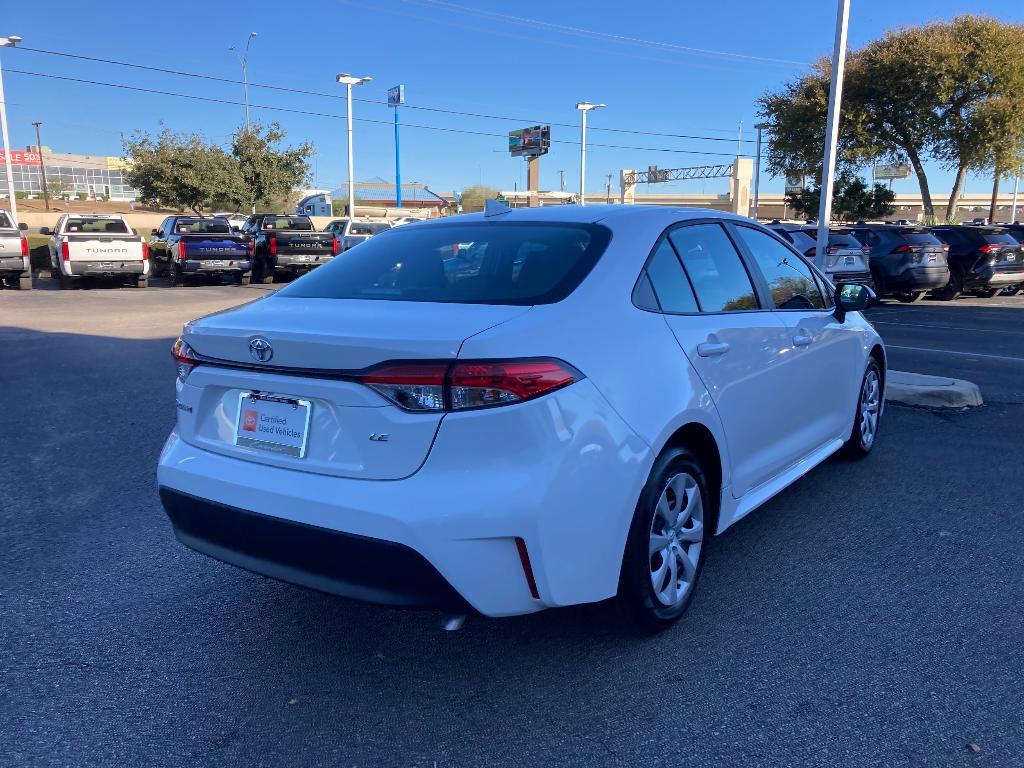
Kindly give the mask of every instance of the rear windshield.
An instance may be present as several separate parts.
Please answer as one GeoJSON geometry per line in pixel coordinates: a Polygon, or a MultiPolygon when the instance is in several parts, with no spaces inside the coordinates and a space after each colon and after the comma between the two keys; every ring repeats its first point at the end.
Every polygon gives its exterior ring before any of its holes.
{"type": "Polygon", "coordinates": [[[816,246],[816,239],[810,235],[800,230],[786,231],[782,231],[776,230],[778,234],[792,243],[794,247],[802,253],[806,253],[807,250],[816,246]]]}
{"type": "Polygon", "coordinates": [[[921,245],[942,245],[941,241],[927,230],[921,229],[903,229],[896,232],[897,236],[901,237],[906,243],[921,245]]]}
{"type": "Polygon", "coordinates": [[[176,232],[180,234],[231,234],[231,229],[230,224],[224,219],[186,219],[184,220],[178,220],[175,226],[176,232]]]}
{"type": "Polygon", "coordinates": [[[830,232],[828,240],[828,244],[850,249],[858,249],[862,248],[862,244],[850,233],[846,232],[830,232]]]}
{"type": "Polygon", "coordinates": [[[588,274],[606,248],[612,233],[599,225],[523,222],[477,222],[390,229],[280,290],[277,295],[310,298],[365,299],[453,303],[529,305],[554,303],[568,296],[588,274]]]}
{"type": "Polygon", "coordinates": [[[1017,241],[1007,233],[984,233],[984,238],[986,242],[990,244],[1009,245],[1017,245],[1017,241]]]}
{"type": "Polygon", "coordinates": [[[374,235],[389,229],[388,225],[381,223],[353,223],[350,228],[349,234],[354,235],[374,235]]]}
{"type": "Polygon", "coordinates": [[[74,217],[67,220],[65,228],[65,232],[73,233],[77,232],[88,233],[130,234],[130,230],[124,221],[89,217],[74,217]]]}
{"type": "Polygon", "coordinates": [[[268,230],[315,231],[311,221],[308,217],[300,216],[280,216],[278,217],[264,217],[262,224],[262,229],[268,230]]]}
{"type": "Polygon", "coordinates": [[[0,211],[0,228],[13,228],[13,225],[5,212],[0,211]]]}

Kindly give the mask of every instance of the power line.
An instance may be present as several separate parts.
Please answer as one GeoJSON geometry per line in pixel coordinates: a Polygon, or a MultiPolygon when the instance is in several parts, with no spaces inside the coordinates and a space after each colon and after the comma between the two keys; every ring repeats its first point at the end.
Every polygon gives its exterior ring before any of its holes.
{"type": "MultiPolygon", "coordinates": [[[[78,54],[19,46],[17,50],[23,50],[43,54],[118,66],[235,85],[242,85],[242,81],[211,75],[171,69],[78,54]]],[[[518,123],[541,124],[576,129],[578,124],[517,118],[473,112],[468,112],[424,105],[404,104],[402,108],[459,116],[518,123]]],[[[684,134],[595,126],[590,130],[627,134],[652,136],[656,137],[721,142],[733,142],[731,138],[717,137],[694,134],[684,134]]],[[[335,99],[344,101],[345,97],[339,94],[308,90],[285,86],[249,82],[249,88],[259,88],[303,95],[335,99]]],[[[382,100],[353,97],[354,101],[387,106],[387,101],[382,100]]],[[[744,139],[743,143],[757,143],[752,139],[744,139]]]]}
{"type": "MultiPolygon", "coordinates": [[[[168,96],[224,105],[242,106],[244,102],[141,87],[44,73],[40,73],[7,68],[6,73],[53,79],[84,84],[102,86],[156,95],[168,96]]],[[[667,148],[626,146],[588,142],[588,147],[709,156],[735,157],[734,153],[687,150],[667,148]]],[[[506,139],[506,134],[410,123],[403,123],[403,127],[506,139]]],[[[342,115],[270,105],[249,103],[251,107],[287,113],[342,120],[342,115]]],[[[354,121],[367,123],[391,126],[392,121],[355,117],[354,121]]],[[[580,145],[580,141],[566,140],[552,140],[552,144],[580,145]]]]}

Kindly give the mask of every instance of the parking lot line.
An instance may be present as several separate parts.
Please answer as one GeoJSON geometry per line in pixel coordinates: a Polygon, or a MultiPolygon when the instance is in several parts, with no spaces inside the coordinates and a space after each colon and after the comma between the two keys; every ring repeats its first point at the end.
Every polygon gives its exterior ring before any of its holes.
{"type": "Polygon", "coordinates": [[[900,350],[925,352],[954,355],[975,358],[982,358],[1005,361],[1024,363],[1024,357],[1020,357],[996,355],[972,352],[957,351],[933,348],[926,348],[894,345],[892,344],[886,344],[886,349],[896,349],[900,350]]]}
{"type": "MultiPolygon", "coordinates": [[[[961,331],[977,333],[979,329],[967,327],[935,324],[898,322],[875,320],[869,318],[873,325],[886,325],[906,327],[931,328],[936,329],[961,331]]],[[[994,333],[1024,336],[1024,330],[990,329],[985,329],[984,334],[990,334],[994,333]]]]}

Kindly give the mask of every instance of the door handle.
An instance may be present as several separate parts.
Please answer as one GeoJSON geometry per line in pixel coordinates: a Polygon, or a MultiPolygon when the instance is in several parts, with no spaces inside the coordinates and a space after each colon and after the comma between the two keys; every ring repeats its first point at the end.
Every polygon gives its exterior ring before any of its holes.
{"type": "Polygon", "coordinates": [[[804,347],[810,345],[812,341],[812,336],[802,332],[795,335],[792,340],[795,347],[804,347]]]}
{"type": "Polygon", "coordinates": [[[710,357],[719,356],[727,352],[730,348],[728,342],[704,342],[697,345],[697,352],[700,357],[710,357]]]}

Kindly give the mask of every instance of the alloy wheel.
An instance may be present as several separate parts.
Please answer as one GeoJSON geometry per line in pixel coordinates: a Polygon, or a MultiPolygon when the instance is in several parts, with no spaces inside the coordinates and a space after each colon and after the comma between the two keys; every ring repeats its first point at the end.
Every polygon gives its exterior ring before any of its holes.
{"type": "Polygon", "coordinates": [[[860,415],[860,435],[862,444],[866,449],[871,447],[876,436],[881,401],[880,380],[878,371],[873,367],[866,374],[862,383],[860,415]]]}
{"type": "Polygon", "coordinates": [[[684,472],[675,475],[668,480],[658,500],[651,526],[649,542],[649,563],[651,583],[658,601],[665,606],[674,606],[686,599],[695,582],[704,535],[703,520],[703,503],[699,486],[691,475],[684,472]]]}

